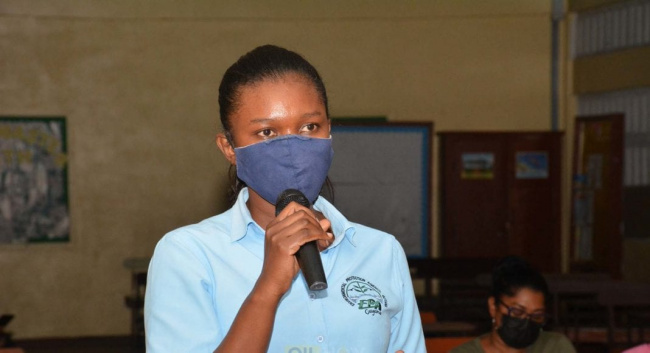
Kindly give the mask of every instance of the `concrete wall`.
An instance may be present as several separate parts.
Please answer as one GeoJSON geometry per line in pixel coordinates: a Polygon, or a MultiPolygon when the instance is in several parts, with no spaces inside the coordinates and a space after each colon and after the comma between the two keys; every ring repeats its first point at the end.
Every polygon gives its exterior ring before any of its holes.
{"type": "Polygon", "coordinates": [[[0,247],[0,311],[17,315],[10,327],[18,338],[128,334],[130,317],[122,298],[130,290],[129,273],[121,264],[126,257],[150,255],[158,239],[169,230],[225,210],[226,164],[212,141],[218,129],[217,89],[222,72],[241,55],[259,44],[274,43],[301,52],[320,70],[330,93],[332,116],[384,115],[395,121],[435,121],[436,130],[548,130],[550,126],[550,2],[545,0],[511,0],[371,1],[306,3],[298,1],[249,2],[196,0],[192,1],[44,1],[5,0],[0,3],[0,115],[40,116],[57,115],[67,116],[68,130],[71,242],[64,244],[13,245],[0,247]]]}

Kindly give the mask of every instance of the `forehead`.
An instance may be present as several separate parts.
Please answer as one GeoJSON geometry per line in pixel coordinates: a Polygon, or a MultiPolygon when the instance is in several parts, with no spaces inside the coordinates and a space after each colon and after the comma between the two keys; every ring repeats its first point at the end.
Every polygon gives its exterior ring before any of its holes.
{"type": "Polygon", "coordinates": [[[271,111],[280,107],[285,110],[295,110],[297,114],[302,110],[324,110],[324,104],[314,84],[307,78],[302,75],[294,73],[288,73],[281,76],[268,78],[241,86],[238,91],[237,100],[237,108],[234,115],[240,117],[243,115],[253,115],[257,117],[263,117],[269,114],[271,111]]]}
{"type": "Polygon", "coordinates": [[[288,90],[296,90],[311,94],[318,94],[315,84],[307,77],[302,74],[293,72],[288,72],[280,75],[276,75],[262,78],[246,84],[244,84],[237,88],[239,100],[243,97],[245,98],[251,96],[270,95],[274,92],[285,92],[288,90]]]}
{"type": "Polygon", "coordinates": [[[509,306],[516,305],[522,306],[530,310],[545,309],[544,293],[528,288],[520,288],[515,294],[514,296],[510,296],[504,295],[500,299],[503,303],[509,306]]]}

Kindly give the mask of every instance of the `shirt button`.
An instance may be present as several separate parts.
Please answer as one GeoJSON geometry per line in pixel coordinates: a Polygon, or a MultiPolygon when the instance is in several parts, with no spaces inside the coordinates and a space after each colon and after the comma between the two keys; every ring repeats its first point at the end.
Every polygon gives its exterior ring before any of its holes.
{"type": "Polygon", "coordinates": [[[322,343],[324,341],[324,337],[322,336],[318,336],[317,338],[317,342],[322,343]]]}
{"type": "Polygon", "coordinates": [[[316,297],[317,296],[313,293],[310,293],[309,296],[311,300],[314,300],[316,297]]]}

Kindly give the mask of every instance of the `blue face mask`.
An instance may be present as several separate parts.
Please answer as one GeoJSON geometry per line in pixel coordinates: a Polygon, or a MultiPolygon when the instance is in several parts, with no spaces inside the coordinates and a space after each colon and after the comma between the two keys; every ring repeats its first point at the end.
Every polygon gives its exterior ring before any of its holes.
{"type": "Polygon", "coordinates": [[[237,168],[237,176],[259,195],[271,204],[275,204],[280,193],[287,189],[296,189],[300,191],[313,203],[318,196],[327,176],[333,156],[331,138],[315,138],[298,135],[286,135],[235,149],[237,168]]]}

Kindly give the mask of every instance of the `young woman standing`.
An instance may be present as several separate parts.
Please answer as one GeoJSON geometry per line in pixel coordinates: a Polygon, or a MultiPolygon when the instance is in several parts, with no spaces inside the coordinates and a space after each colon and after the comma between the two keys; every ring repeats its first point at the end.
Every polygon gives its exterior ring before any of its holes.
{"type": "Polygon", "coordinates": [[[325,87],[315,68],[299,55],[283,48],[269,45],[257,48],[243,56],[225,72],[219,90],[220,115],[224,131],[217,136],[217,145],[236,172],[233,188],[237,200],[230,210],[194,225],[183,227],[165,235],[157,245],[149,270],[145,309],[147,351],[151,353],[163,352],[396,352],[417,353],[425,351],[422,330],[406,259],[402,248],[393,236],[349,221],[328,201],[318,195],[326,179],[332,156],[330,125],[325,87]],[[312,241],[317,242],[329,287],[321,291],[309,291],[302,276],[295,255],[301,246],[312,241]],[[275,203],[280,193],[287,188],[299,189],[314,206],[308,208],[292,202],[276,216],[275,203]]]}

